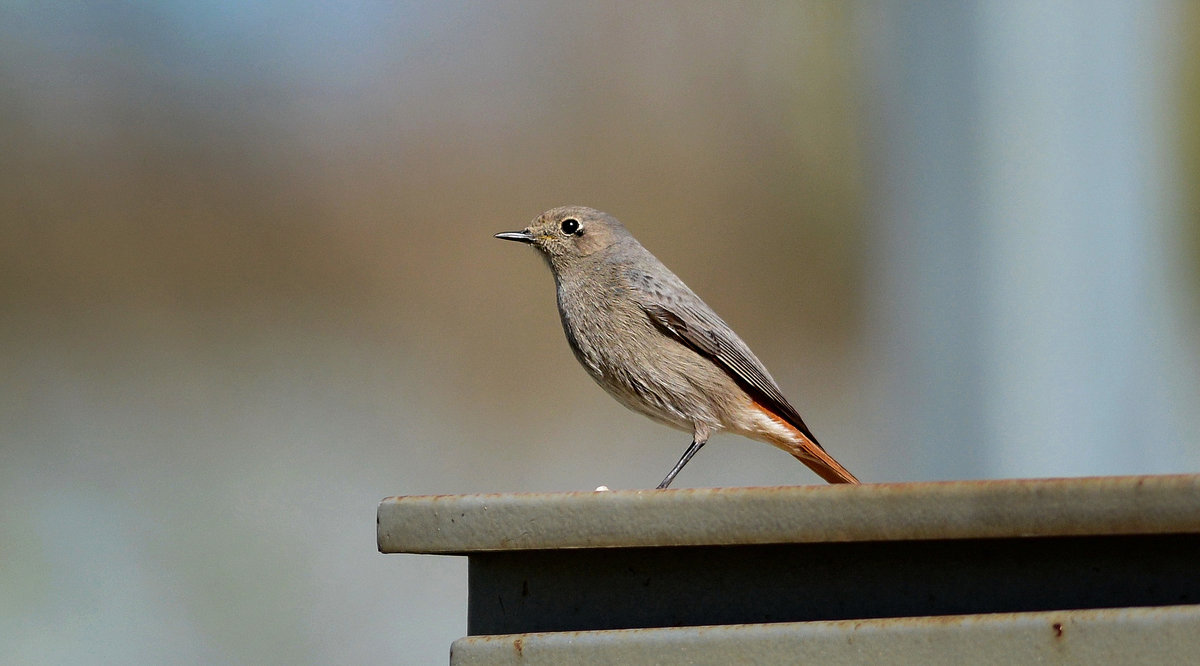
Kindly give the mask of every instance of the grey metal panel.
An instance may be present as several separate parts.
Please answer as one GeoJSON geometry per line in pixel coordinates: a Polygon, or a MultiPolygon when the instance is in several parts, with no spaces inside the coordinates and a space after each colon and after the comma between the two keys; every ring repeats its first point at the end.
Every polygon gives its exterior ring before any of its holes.
{"type": "Polygon", "coordinates": [[[938,664],[1046,664],[1090,666],[1097,664],[1172,664],[1193,662],[1200,653],[1200,605],[1169,607],[868,620],[554,633],[466,637],[453,642],[450,662],[453,666],[595,664],[686,664],[701,665],[818,663],[824,666],[863,664],[929,665],[938,664]]]}
{"type": "Polygon", "coordinates": [[[473,554],[469,559],[468,635],[918,616],[1189,604],[1200,604],[1200,534],[846,543],[533,551],[473,554]]]}
{"type": "Polygon", "coordinates": [[[1200,475],[1171,475],[1092,478],[782,487],[396,497],[383,500],[378,509],[378,545],[381,552],[464,554],[510,550],[873,541],[1200,532],[1200,475]]]}

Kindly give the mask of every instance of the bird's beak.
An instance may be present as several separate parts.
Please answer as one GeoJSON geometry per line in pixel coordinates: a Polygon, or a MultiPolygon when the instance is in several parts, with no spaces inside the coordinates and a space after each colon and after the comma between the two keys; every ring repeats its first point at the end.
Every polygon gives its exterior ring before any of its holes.
{"type": "Polygon", "coordinates": [[[506,240],[516,241],[526,243],[534,243],[534,237],[527,231],[518,231],[516,232],[506,232],[495,234],[495,238],[506,240]]]}

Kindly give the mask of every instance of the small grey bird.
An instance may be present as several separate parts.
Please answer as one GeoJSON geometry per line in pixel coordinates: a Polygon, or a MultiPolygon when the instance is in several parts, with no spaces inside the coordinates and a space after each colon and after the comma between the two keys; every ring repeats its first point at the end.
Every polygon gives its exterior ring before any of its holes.
{"type": "Polygon", "coordinates": [[[858,479],[825,452],[758,358],[721,318],[609,214],[581,206],[565,206],[544,212],[522,231],[499,233],[495,237],[530,244],[539,250],[554,274],[560,318],[570,347],[588,374],[621,404],[656,421],[692,433],[692,443],[657,488],[664,489],[716,431],[726,430],[782,448],[830,483],[858,483],[858,479]]]}

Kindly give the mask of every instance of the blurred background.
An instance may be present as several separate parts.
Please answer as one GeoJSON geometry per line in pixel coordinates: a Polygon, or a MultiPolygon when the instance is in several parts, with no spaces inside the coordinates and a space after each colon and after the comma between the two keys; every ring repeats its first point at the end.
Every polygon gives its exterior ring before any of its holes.
{"type": "MultiPolygon", "coordinates": [[[[1200,469],[1200,261],[1200,4],[1185,2],[998,2],[828,3],[427,3],[351,6],[316,3],[6,3],[0,11],[0,629],[3,663],[444,663],[450,641],[465,633],[466,565],[461,559],[376,553],[375,504],[388,495],[654,487],[689,442],[687,436],[622,410],[579,370],[560,333],[549,272],[530,249],[492,239],[558,204],[582,203],[613,213],[749,341],[829,451],[867,482],[1189,472],[1200,469]]],[[[720,435],[685,469],[676,486],[811,484],[820,480],[775,448],[720,435]]]]}

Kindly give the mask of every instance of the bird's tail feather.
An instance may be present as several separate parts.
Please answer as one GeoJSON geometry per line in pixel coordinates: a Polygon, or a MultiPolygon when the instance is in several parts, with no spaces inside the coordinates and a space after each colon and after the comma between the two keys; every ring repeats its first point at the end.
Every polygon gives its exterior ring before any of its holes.
{"type": "Polygon", "coordinates": [[[753,406],[772,419],[775,423],[784,427],[792,437],[786,438],[777,433],[772,434],[762,433],[764,440],[788,452],[829,483],[838,483],[859,484],[859,480],[831,456],[811,438],[794,425],[786,421],[758,403],[752,401],[753,406]]]}
{"type": "Polygon", "coordinates": [[[859,484],[859,480],[845,468],[822,449],[805,436],[799,445],[789,446],[788,451],[795,457],[830,484],[839,483],[859,484]]]}

